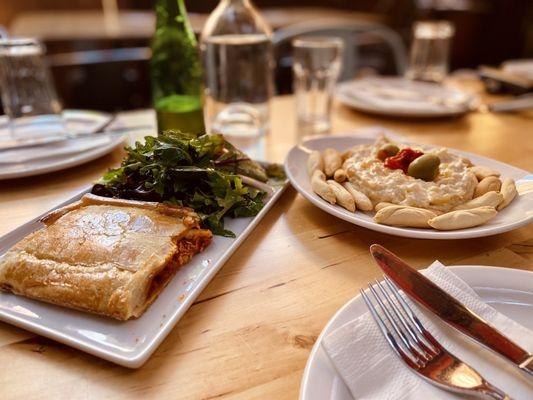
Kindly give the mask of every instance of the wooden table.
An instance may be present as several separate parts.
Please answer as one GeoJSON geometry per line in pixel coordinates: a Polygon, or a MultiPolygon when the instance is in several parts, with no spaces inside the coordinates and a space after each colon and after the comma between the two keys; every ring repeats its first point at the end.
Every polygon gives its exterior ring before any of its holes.
{"type": "MultiPolygon", "coordinates": [[[[355,226],[335,218],[316,208],[289,188],[260,225],[221,270],[147,363],[139,370],[129,370],[0,322],[0,398],[108,399],[255,399],[297,399],[302,371],[315,340],[335,311],[356,294],[359,288],[380,275],[370,258],[368,248],[371,243],[382,243],[418,267],[424,267],[437,258],[446,264],[470,264],[497,265],[533,271],[533,225],[493,237],[469,240],[433,241],[392,237],[355,226]]],[[[533,170],[533,120],[530,115],[498,115],[474,113],[459,119],[420,122],[369,117],[337,106],[334,110],[333,128],[335,132],[351,131],[361,126],[380,125],[393,129],[416,141],[450,146],[497,159],[525,169],[533,170]]],[[[0,183],[0,235],[5,233],[63,200],[99,176],[110,166],[119,162],[124,153],[117,151],[92,163],[55,174],[0,183]]],[[[292,97],[274,99],[272,133],[267,142],[267,156],[281,161],[289,148],[296,141],[292,97]]],[[[133,125],[154,119],[150,111],[121,115],[121,120],[133,125]]]]}

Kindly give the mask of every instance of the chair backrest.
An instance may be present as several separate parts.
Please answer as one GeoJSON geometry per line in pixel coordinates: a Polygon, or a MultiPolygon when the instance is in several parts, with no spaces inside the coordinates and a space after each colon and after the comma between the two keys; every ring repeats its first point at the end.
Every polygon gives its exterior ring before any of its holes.
{"type": "Polygon", "coordinates": [[[400,75],[404,73],[407,63],[406,49],[400,36],[391,29],[383,25],[377,23],[365,21],[358,21],[348,22],[345,20],[323,19],[288,26],[280,29],[274,33],[273,40],[275,52],[279,55],[280,49],[285,48],[289,45],[292,39],[305,35],[319,35],[336,36],[343,39],[345,46],[345,50],[343,56],[343,70],[340,77],[340,81],[352,79],[357,68],[358,56],[358,46],[357,39],[358,35],[370,33],[378,37],[389,46],[394,57],[396,69],[400,75]]]}

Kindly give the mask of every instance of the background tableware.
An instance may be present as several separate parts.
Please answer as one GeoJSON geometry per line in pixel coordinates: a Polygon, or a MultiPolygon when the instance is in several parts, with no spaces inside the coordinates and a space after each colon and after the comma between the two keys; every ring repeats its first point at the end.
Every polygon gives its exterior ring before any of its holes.
{"type": "Polygon", "coordinates": [[[0,85],[2,102],[5,114],[10,118],[9,125],[14,139],[22,141],[29,141],[43,137],[58,136],[63,136],[65,132],[63,121],[61,114],[61,109],[49,71],[44,59],[44,46],[35,39],[22,38],[20,39],[0,39],[0,85]]]}
{"type": "MultiPolygon", "coordinates": [[[[133,126],[125,128],[117,128],[91,132],[86,132],[78,133],[72,136],[68,135],[67,136],[43,142],[33,143],[24,143],[19,145],[5,144],[0,144],[0,153],[3,153],[7,151],[18,150],[22,150],[32,148],[36,149],[38,148],[56,143],[63,144],[67,142],[73,143],[82,139],[92,139],[96,142],[98,140],[106,137],[119,136],[135,132],[136,131],[142,131],[147,132],[153,129],[153,125],[141,125],[137,126],[133,126]]],[[[35,156],[42,158],[48,157],[50,155],[45,152],[44,154],[38,154],[35,156]]],[[[1,159],[0,163],[5,163],[8,161],[1,159]]]]}
{"type": "MultiPolygon", "coordinates": [[[[468,284],[481,298],[485,302],[503,314],[529,329],[533,329],[533,320],[529,317],[533,311],[533,297],[530,290],[533,284],[533,273],[529,272],[491,266],[466,266],[451,266],[447,268],[468,284]]],[[[360,296],[356,296],[342,307],[329,321],[319,336],[312,350],[302,377],[300,389],[300,400],[353,400],[351,394],[332,364],[322,346],[324,338],[342,326],[367,312],[366,306],[360,296]]],[[[364,354],[357,354],[353,356],[362,362],[367,358],[364,354]]]]}
{"type": "Polygon", "coordinates": [[[331,124],[330,120],[332,96],[334,86],[340,74],[343,48],[343,40],[336,37],[314,36],[303,36],[292,40],[294,58],[293,59],[294,91],[296,99],[297,129],[300,136],[329,132],[331,124]]]}
{"type": "Polygon", "coordinates": [[[501,69],[505,72],[513,75],[518,76],[529,81],[533,84],[533,58],[527,58],[529,59],[524,59],[510,60],[506,61],[501,65],[501,69]]]}
{"type": "Polygon", "coordinates": [[[386,116],[413,118],[438,118],[460,116],[470,111],[477,103],[476,97],[464,91],[433,83],[413,81],[399,77],[367,77],[341,83],[337,86],[335,93],[336,98],[343,104],[354,109],[368,113],[386,116]]]}
{"type": "Polygon", "coordinates": [[[60,158],[75,154],[85,153],[93,149],[102,147],[113,142],[115,137],[122,139],[130,131],[120,131],[110,134],[98,134],[84,135],[78,138],[73,138],[50,143],[44,145],[30,146],[19,149],[7,150],[0,151],[0,168],[6,165],[17,165],[34,162],[40,160],[54,158],[60,158]]]}
{"type": "MultiPolygon", "coordinates": [[[[225,227],[237,234],[235,239],[217,236],[209,247],[180,269],[165,289],[145,313],[138,319],[122,322],[48,304],[7,293],[0,292],[0,320],[7,322],[74,347],[118,364],[132,368],[140,367],[151,355],[234,251],[238,248],[281,195],[288,183],[274,187],[275,191],[267,200],[262,210],[254,218],[243,218],[227,219],[225,227]]],[[[42,226],[38,217],[0,238],[0,257],[13,245],[27,235],[42,226]]],[[[77,200],[91,189],[87,189],[57,207],[63,206],[77,200]]]]}
{"type": "Polygon", "coordinates": [[[501,94],[521,95],[533,91],[533,79],[529,79],[523,76],[513,74],[506,71],[502,68],[497,68],[490,66],[483,66],[483,65],[478,68],[479,77],[484,84],[485,88],[488,93],[501,94]]]}
{"type": "Polygon", "coordinates": [[[495,102],[487,105],[487,109],[492,112],[513,112],[533,109],[533,94],[527,94],[513,99],[495,102]]]}
{"type": "MultiPolygon", "coordinates": [[[[35,148],[31,147],[19,150],[7,150],[1,154],[11,153],[14,161],[18,158],[20,162],[0,163],[0,180],[32,176],[68,168],[91,161],[108,153],[124,142],[125,135],[116,134],[101,136],[95,132],[94,137],[90,137],[85,133],[98,131],[109,122],[112,117],[110,114],[93,111],[75,110],[65,110],[62,114],[65,121],[66,130],[73,136],[80,132],[83,137],[76,139],[47,144],[35,148]],[[34,158],[27,152],[34,152],[38,150],[38,157],[34,158]]],[[[6,117],[0,124],[0,145],[16,144],[10,136],[6,117]]],[[[121,127],[120,124],[115,124],[117,129],[121,127]]],[[[55,139],[49,137],[45,140],[55,139]]]]}
{"type": "Polygon", "coordinates": [[[454,34],[454,27],[450,22],[444,21],[421,21],[415,23],[413,27],[413,41],[411,47],[409,64],[405,76],[410,79],[434,82],[440,82],[444,79],[448,72],[449,64],[449,56],[451,39],[454,34]]]}
{"type": "Polygon", "coordinates": [[[476,227],[454,231],[438,231],[430,229],[402,228],[378,224],[373,221],[373,212],[367,213],[359,211],[352,213],[339,206],[329,204],[317,196],[311,189],[310,182],[306,169],[306,163],[308,155],[311,150],[323,150],[329,147],[342,151],[356,145],[373,143],[378,134],[385,134],[397,141],[409,144],[400,136],[379,127],[374,127],[348,135],[321,136],[304,140],[301,144],[292,148],[285,159],[285,169],[293,187],[302,195],[316,206],[330,214],[357,225],[380,232],[399,236],[430,239],[456,239],[488,236],[508,231],[528,224],[533,222],[533,186],[531,182],[533,178],[528,172],[501,162],[466,152],[450,149],[455,154],[469,158],[475,164],[487,166],[500,171],[503,177],[513,177],[517,182],[518,190],[520,194],[511,205],[486,224],[476,227]]]}

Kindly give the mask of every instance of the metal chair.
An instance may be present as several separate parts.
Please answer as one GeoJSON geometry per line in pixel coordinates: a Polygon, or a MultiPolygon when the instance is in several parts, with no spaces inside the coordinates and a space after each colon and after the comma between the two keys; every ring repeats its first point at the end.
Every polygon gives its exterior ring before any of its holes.
{"type": "Polygon", "coordinates": [[[276,55],[280,57],[277,61],[283,66],[287,66],[292,65],[292,57],[282,57],[280,56],[282,49],[286,49],[292,39],[296,38],[303,35],[321,35],[336,36],[342,38],[345,44],[345,50],[343,56],[343,70],[340,77],[340,81],[352,79],[358,66],[358,37],[364,34],[371,34],[377,37],[385,43],[390,49],[394,59],[396,70],[398,74],[403,74],[407,64],[407,55],[405,46],[400,36],[393,30],[383,25],[374,22],[360,21],[349,22],[342,20],[321,19],[293,25],[280,29],[274,33],[273,37],[274,49],[276,55]]]}

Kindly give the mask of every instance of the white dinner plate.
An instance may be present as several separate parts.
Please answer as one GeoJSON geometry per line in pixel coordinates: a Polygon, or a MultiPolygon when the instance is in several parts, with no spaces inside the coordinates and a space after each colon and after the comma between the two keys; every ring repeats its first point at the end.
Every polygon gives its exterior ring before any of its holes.
{"type": "MultiPolygon", "coordinates": [[[[25,149],[24,151],[18,150],[11,150],[0,153],[0,157],[5,156],[16,161],[17,162],[3,162],[0,158],[0,180],[19,178],[33,176],[56,171],[76,166],[96,159],[108,153],[123,143],[126,135],[110,135],[99,138],[96,133],[94,138],[87,137],[25,149]],[[38,150],[38,157],[31,157],[38,150]]],[[[98,131],[109,122],[111,115],[103,112],[79,110],[64,110],[63,115],[66,122],[67,131],[72,134],[98,131]]],[[[6,124],[8,120],[4,118],[0,123],[0,142],[11,140],[6,124]]]]}
{"type": "Polygon", "coordinates": [[[433,83],[413,81],[399,77],[381,77],[367,77],[341,83],[336,87],[335,96],[339,102],[354,109],[368,113],[387,116],[417,118],[449,117],[458,116],[470,111],[476,101],[476,97],[460,90],[433,83]]]}
{"type": "MultiPolygon", "coordinates": [[[[181,268],[154,302],[140,318],[126,321],[119,321],[109,318],[61,307],[0,291],[0,320],[53,339],[96,356],[130,368],[138,368],[145,362],[169,333],[226,261],[247,237],[280,196],[288,184],[274,186],[274,193],[269,197],[261,211],[254,218],[225,218],[225,227],[236,234],[236,238],[215,236],[211,244],[202,252],[194,256],[192,260],[181,268]]],[[[30,233],[43,226],[39,221],[41,216],[0,238],[0,257],[17,242],[30,233]]],[[[79,199],[87,191],[84,191],[57,207],[63,206],[79,199]]]]}
{"type": "MultiPolygon", "coordinates": [[[[448,268],[460,278],[473,288],[483,301],[489,304],[500,312],[529,329],[533,330],[533,291],[533,272],[505,268],[482,266],[453,266],[448,268]]],[[[342,379],[336,372],[327,355],[321,345],[323,338],[346,323],[357,318],[367,312],[367,308],[359,294],[343,306],[330,320],[319,336],[311,352],[303,374],[300,391],[300,400],[354,400],[342,379]]],[[[364,362],[364,354],[355,354],[352,356],[361,358],[361,362],[364,362]]]]}
{"type": "Polygon", "coordinates": [[[385,132],[387,136],[391,137],[400,142],[415,145],[396,135],[392,135],[383,129],[376,128],[359,131],[351,135],[339,135],[319,136],[305,140],[299,145],[292,148],[285,159],[285,167],[287,175],[295,189],[316,206],[330,214],[357,225],[377,231],[398,236],[427,239],[457,239],[481,237],[493,235],[512,230],[533,222],[533,176],[526,171],[498,161],[459,150],[449,149],[455,154],[469,158],[474,164],[487,166],[500,171],[503,177],[510,177],[515,179],[519,193],[510,205],[485,224],[477,227],[450,231],[440,231],[429,229],[394,227],[375,223],[373,219],[374,212],[363,212],[359,210],[354,213],[348,211],[337,205],[332,205],[322,199],[312,191],[306,168],[307,157],[312,150],[323,150],[329,147],[342,151],[356,145],[374,143],[377,134],[385,132]]]}

